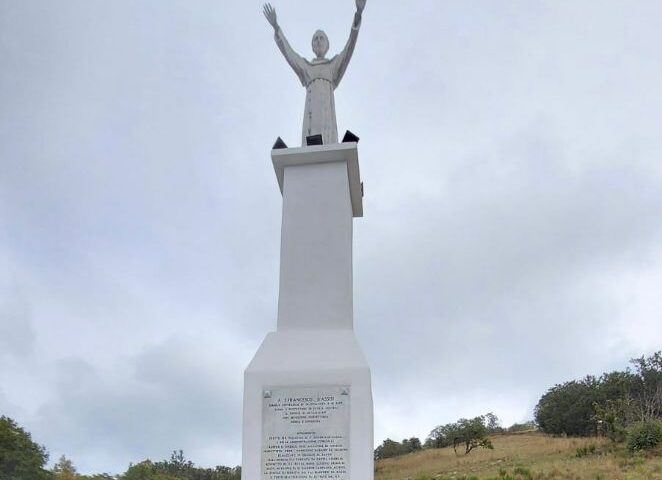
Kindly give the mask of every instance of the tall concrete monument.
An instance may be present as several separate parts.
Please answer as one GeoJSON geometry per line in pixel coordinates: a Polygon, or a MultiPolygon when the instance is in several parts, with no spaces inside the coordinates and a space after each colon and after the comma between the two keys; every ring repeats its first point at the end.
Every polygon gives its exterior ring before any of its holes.
{"type": "Polygon", "coordinates": [[[327,60],[328,40],[322,31],[315,32],[312,47],[318,57],[310,62],[297,55],[287,42],[277,22],[275,9],[265,4],[264,14],[275,30],[277,45],[306,88],[306,108],[303,124],[303,144],[311,136],[321,136],[321,145],[286,148],[282,142],[272,150],[271,155],[278,185],[283,196],[278,314],[276,331],[268,334],[245,371],[244,390],[242,480],[373,480],[373,421],[370,371],[353,331],[352,218],[363,216],[362,194],[356,141],[338,143],[334,101],[334,91],[343,75],[354,49],[366,0],[356,0],[357,9],[348,43],[339,55],[327,60]]]}

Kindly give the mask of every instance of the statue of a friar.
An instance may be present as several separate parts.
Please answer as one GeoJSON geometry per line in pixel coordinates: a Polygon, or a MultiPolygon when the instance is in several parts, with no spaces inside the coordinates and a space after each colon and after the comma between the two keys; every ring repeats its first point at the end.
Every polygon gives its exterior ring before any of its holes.
{"type": "Polygon", "coordinates": [[[302,134],[302,145],[306,145],[306,137],[313,135],[321,134],[324,144],[338,143],[338,136],[335,110],[334,93],[344,74],[353,53],[356,43],[361,22],[362,14],[366,4],[366,0],[356,0],[356,11],[349,38],[343,50],[337,55],[330,59],[325,57],[329,49],[329,39],[323,30],[317,30],[314,34],[312,40],[312,49],[317,57],[310,61],[302,57],[292,49],[278,24],[275,9],[269,4],[264,5],[263,12],[269,23],[274,27],[276,44],[296,74],[307,91],[302,134]]]}

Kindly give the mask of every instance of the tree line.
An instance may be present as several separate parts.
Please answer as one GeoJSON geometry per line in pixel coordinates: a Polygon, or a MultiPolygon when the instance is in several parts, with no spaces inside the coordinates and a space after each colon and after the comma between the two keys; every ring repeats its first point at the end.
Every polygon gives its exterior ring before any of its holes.
{"type": "Polygon", "coordinates": [[[630,450],[650,448],[662,443],[662,350],[648,356],[644,356],[630,360],[632,368],[606,373],[600,376],[587,376],[581,380],[574,380],[553,386],[541,397],[534,410],[535,421],[516,424],[504,430],[500,425],[498,418],[491,413],[470,419],[460,419],[455,422],[435,427],[422,445],[416,436],[399,442],[387,438],[373,453],[376,460],[399,456],[427,448],[439,448],[452,447],[458,454],[458,449],[466,455],[476,448],[493,448],[490,435],[535,430],[554,435],[581,436],[607,436],[615,442],[626,442],[630,450]]]}
{"type": "Polygon", "coordinates": [[[535,408],[535,419],[541,431],[555,435],[583,436],[604,435],[616,442],[628,441],[631,450],[643,445],[637,439],[636,431],[650,438],[649,443],[662,443],[662,350],[649,356],[644,356],[630,360],[632,367],[625,370],[605,373],[598,377],[589,375],[581,380],[574,380],[553,386],[542,396],[535,408]]]}
{"type": "Polygon", "coordinates": [[[30,434],[9,417],[0,416],[0,480],[241,480],[241,468],[220,466],[209,468],[198,467],[185,458],[183,451],[174,451],[169,460],[154,462],[146,460],[134,465],[130,464],[126,472],[118,475],[103,474],[83,475],[78,473],[72,461],[63,456],[56,462],[52,469],[46,469],[49,455],[45,448],[33,441],[30,434]]]}
{"type": "Polygon", "coordinates": [[[513,425],[507,429],[501,428],[500,421],[496,415],[491,412],[471,419],[461,418],[455,422],[437,426],[430,433],[423,445],[416,436],[399,442],[387,438],[374,452],[374,458],[378,460],[403,455],[427,448],[439,448],[452,447],[456,454],[462,453],[467,454],[477,448],[483,448],[494,449],[489,436],[500,433],[525,431],[535,429],[533,422],[529,422],[513,425]]]}

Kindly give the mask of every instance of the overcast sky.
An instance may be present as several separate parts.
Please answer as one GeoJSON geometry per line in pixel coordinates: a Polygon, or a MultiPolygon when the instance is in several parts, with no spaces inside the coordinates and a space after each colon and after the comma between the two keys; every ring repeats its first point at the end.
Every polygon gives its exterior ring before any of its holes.
{"type": "MultiPolygon", "coordinates": [[[[83,473],[124,471],[130,462],[165,459],[176,448],[200,466],[240,464],[242,374],[264,335],[276,328],[281,200],[268,151],[278,135],[292,146],[299,142],[305,92],[278,51],[258,0],[0,0],[0,414],[10,415],[48,449],[53,460],[65,453],[83,473]]],[[[359,135],[365,217],[354,221],[355,329],[372,369],[375,410],[375,441],[425,435],[438,424],[493,411],[506,425],[531,418],[540,395],[557,382],[626,367],[628,359],[662,348],[662,34],[662,2],[576,1],[369,0],[355,53],[336,98],[339,131],[350,129],[359,135]]],[[[332,54],[341,49],[349,33],[354,7],[353,0],[273,0],[282,27],[295,49],[311,58],[311,35],[320,26],[329,34],[332,54]]]]}

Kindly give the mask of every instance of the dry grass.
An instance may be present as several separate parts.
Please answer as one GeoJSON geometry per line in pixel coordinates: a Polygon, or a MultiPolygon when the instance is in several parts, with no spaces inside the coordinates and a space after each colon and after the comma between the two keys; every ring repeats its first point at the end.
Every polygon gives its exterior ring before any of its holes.
{"type": "Polygon", "coordinates": [[[580,439],[576,438],[556,438],[537,433],[502,435],[493,437],[494,450],[474,450],[468,455],[455,455],[452,448],[434,449],[376,462],[375,480],[424,480],[469,479],[480,480],[504,477],[518,479],[549,480],[662,480],[662,456],[659,451],[646,455],[630,455],[621,448],[614,448],[608,440],[595,438],[580,439]],[[577,450],[594,444],[594,452],[588,451],[582,456],[577,456],[577,450]],[[514,473],[519,466],[520,474],[514,473]]]}

